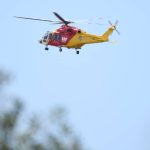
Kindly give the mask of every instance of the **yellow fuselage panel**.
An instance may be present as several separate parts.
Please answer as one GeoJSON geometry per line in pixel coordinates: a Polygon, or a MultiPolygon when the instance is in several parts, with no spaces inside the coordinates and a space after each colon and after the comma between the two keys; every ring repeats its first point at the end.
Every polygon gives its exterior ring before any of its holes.
{"type": "Polygon", "coordinates": [[[104,42],[107,40],[102,37],[104,36],[100,36],[84,33],[75,33],[77,34],[73,36],[75,37],[71,37],[73,38],[67,43],[66,47],[71,48],[79,48],[83,45],[86,44],[99,43],[104,42]]]}

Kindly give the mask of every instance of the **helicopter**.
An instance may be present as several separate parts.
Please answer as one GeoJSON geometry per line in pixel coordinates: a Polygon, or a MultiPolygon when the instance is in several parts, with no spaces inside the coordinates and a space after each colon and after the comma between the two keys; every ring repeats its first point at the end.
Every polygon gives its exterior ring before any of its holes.
{"type": "Polygon", "coordinates": [[[107,22],[111,25],[110,26],[101,36],[87,33],[87,32],[74,26],[70,26],[70,24],[76,23],[74,21],[70,21],[66,20],[57,13],[55,12],[52,13],[57,17],[58,21],[42,19],[32,18],[24,17],[14,16],[15,18],[24,19],[34,20],[39,21],[43,21],[48,22],[52,24],[59,24],[62,26],[60,27],[54,31],[53,32],[47,31],[43,37],[39,41],[39,43],[45,45],[45,50],[49,50],[49,47],[47,46],[53,46],[58,47],[60,52],[62,52],[62,48],[64,47],[70,49],[70,48],[75,49],[77,55],[78,54],[79,54],[81,47],[85,45],[86,44],[92,44],[97,43],[108,42],[109,41],[109,37],[112,33],[114,30],[119,34],[121,33],[116,29],[117,23],[118,25],[118,20],[116,20],[115,24],[112,24],[111,21],[109,21],[107,22]]]}

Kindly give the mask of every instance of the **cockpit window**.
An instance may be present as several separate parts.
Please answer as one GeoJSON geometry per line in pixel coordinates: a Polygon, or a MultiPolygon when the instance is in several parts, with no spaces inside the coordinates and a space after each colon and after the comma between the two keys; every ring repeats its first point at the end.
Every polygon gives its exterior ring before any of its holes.
{"type": "Polygon", "coordinates": [[[59,41],[60,43],[61,39],[62,39],[60,34],[56,33],[54,33],[47,31],[45,35],[43,37],[44,40],[50,39],[49,40],[59,41]]]}
{"type": "Polygon", "coordinates": [[[53,36],[54,40],[59,41],[61,41],[61,36],[58,34],[56,34],[53,36]]]}
{"type": "Polygon", "coordinates": [[[43,37],[45,38],[42,39],[46,40],[48,36],[47,35],[43,37]]]}
{"type": "Polygon", "coordinates": [[[59,34],[54,34],[50,33],[49,36],[49,38],[50,40],[61,41],[61,35],[59,34]]]}
{"type": "Polygon", "coordinates": [[[49,33],[49,39],[52,39],[52,33],[49,33]]]}
{"type": "Polygon", "coordinates": [[[43,38],[44,40],[48,39],[49,33],[49,31],[47,31],[43,38]]]}

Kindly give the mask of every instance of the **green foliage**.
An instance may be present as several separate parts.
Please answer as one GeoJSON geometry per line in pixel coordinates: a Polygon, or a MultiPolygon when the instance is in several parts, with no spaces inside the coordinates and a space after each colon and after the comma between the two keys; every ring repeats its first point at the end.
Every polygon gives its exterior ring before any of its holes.
{"type": "MultiPolygon", "coordinates": [[[[49,116],[45,119],[40,118],[38,115],[35,115],[30,118],[28,122],[20,122],[21,117],[20,114],[23,113],[23,103],[18,99],[10,99],[11,103],[11,108],[7,109],[0,110],[0,150],[81,150],[83,149],[79,139],[78,138],[73,131],[67,117],[67,113],[65,109],[62,107],[58,107],[54,109],[51,111],[49,116]],[[23,125],[27,125],[24,128],[23,125]]],[[[5,83],[7,83],[9,79],[9,76],[1,71],[0,72],[0,87],[3,87],[5,83]]],[[[0,102],[5,101],[4,96],[3,99],[0,99],[0,102]]]]}

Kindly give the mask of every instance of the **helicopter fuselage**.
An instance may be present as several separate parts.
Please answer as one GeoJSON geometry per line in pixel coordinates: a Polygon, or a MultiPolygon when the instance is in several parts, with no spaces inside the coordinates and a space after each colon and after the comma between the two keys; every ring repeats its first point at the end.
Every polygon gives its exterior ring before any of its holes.
{"type": "Polygon", "coordinates": [[[56,30],[52,32],[49,32],[49,31],[43,36],[42,40],[39,41],[40,43],[46,45],[46,46],[50,45],[52,46],[61,47],[72,48],[79,49],[85,44],[97,43],[106,41],[108,39],[105,39],[99,36],[86,33],[86,32],[78,28],[73,26],[63,25],[61,27],[56,30]]]}

